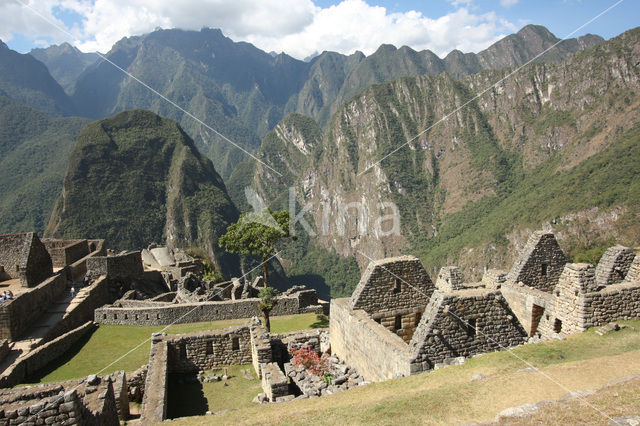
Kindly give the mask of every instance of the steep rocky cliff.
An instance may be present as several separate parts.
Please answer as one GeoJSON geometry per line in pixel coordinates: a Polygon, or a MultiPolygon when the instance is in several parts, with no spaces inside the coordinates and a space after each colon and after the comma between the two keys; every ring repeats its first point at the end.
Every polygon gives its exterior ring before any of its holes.
{"type": "MultiPolygon", "coordinates": [[[[313,239],[343,256],[355,255],[362,266],[368,259],[408,252],[417,253],[433,270],[447,262],[465,262],[468,278],[477,277],[485,266],[506,266],[510,260],[506,250],[496,262],[482,255],[469,262],[474,247],[508,246],[512,231],[527,227],[536,228],[569,214],[593,208],[604,210],[622,206],[628,217],[637,217],[640,207],[639,119],[639,95],[640,30],[636,29],[558,63],[532,63],[511,77],[512,69],[483,71],[458,81],[448,75],[409,77],[369,87],[338,109],[320,143],[301,162],[295,185],[300,204],[312,204],[308,215],[318,235],[313,239]],[[376,220],[392,211],[380,207],[383,202],[392,202],[400,208],[401,234],[383,236],[394,223],[388,220],[376,229],[376,220]],[[321,232],[328,223],[328,233],[321,232]]],[[[291,180],[257,170],[251,179],[264,197],[273,200],[274,190],[285,191],[291,180]]],[[[622,230],[618,236],[632,242],[640,236],[622,230]]],[[[264,155],[267,164],[277,164],[264,155]]],[[[292,147],[284,137],[280,143],[292,147]]]]}
{"type": "Polygon", "coordinates": [[[56,204],[45,235],[63,237],[98,237],[106,239],[109,246],[117,250],[142,248],[153,242],[164,243],[171,247],[203,247],[226,275],[238,273],[238,259],[223,252],[218,246],[218,238],[230,223],[237,220],[238,212],[228,197],[224,184],[210,161],[200,154],[191,140],[175,121],[161,117],[149,111],[131,110],[90,124],[83,129],[71,154],[61,194],[56,204]]]}

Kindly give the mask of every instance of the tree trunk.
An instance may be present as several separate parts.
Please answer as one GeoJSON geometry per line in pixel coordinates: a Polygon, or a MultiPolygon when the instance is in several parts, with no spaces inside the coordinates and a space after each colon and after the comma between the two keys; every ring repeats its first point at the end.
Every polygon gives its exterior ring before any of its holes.
{"type": "Polygon", "coordinates": [[[268,311],[263,311],[263,315],[265,320],[265,327],[268,332],[270,332],[270,315],[268,311]]]}
{"type": "Polygon", "coordinates": [[[267,287],[269,286],[268,279],[268,258],[263,258],[264,279],[265,287],[267,287]]]}

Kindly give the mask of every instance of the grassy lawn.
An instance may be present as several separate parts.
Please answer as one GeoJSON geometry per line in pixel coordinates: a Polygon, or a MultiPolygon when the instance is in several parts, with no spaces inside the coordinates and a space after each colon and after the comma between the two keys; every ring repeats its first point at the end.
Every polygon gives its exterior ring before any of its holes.
{"type": "MultiPolygon", "coordinates": [[[[227,374],[231,377],[226,381],[227,387],[222,381],[218,382],[187,384],[177,384],[175,377],[170,379],[169,386],[169,395],[168,414],[169,418],[188,416],[201,415],[209,411],[214,412],[230,409],[239,409],[251,407],[256,404],[251,401],[258,393],[262,392],[261,381],[256,377],[252,364],[227,367],[227,374]],[[248,370],[253,378],[251,381],[245,378],[241,372],[242,368],[248,370]]],[[[217,373],[222,374],[224,369],[215,369],[217,373]]]]}
{"type": "MultiPolygon", "coordinates": [[[[402,424],[454,424],[492,420],[500,410],[526,403],[559,398],[570,391],[599,388],[607,381],[640,372],[640,321],[629,321],[636,329],[626,329],[600,337],[591,331],[570,336],[566,341],[553,341],[535,345],[526,345],[513,349],[512,354],[506,351],[482,355],[471,359],[464,365],[445,368],[437,371],[375,384],[322,398],[279,404],[255,406],[211,417],[194,417],[177,420],[177,425],[189,425],[217,423],[232,424],[397,424],[400,418],[402,424]],[[543,372],[517,372],[530,366],[523,359],[543,372]],[[477,372],[488,377],[480,380],[470,381],[477,372]]],[[[637,390],[630,396],[621,397],[618,406],[614,401],[600,405],[607,415],[620,415],[640,412],[640,401],[637,390]]],[[[606,419],[587,405],[581,405],[570,423],[577,423],[581,412],[594,423],[607,423],[606,419]]]]}
{"type": "MultiPolygon", "coordinates": [[[[149,339],[152,333],[162,331],[165,327],[100,325],[98,329],[91,335],[78,343],[49,367],[28,380],[29,383],[41,383],[66,380],[85,377],[90,374],[107,374],[121,370],[132,372],[148,362],[150,343],[149,339]]],[[[282,332],[322,327],[327,322],[325,315],[309,314],[277,316],[271,318],[272,332],[282,332]]],[[[169,327],[164,331],[170,334],[177,334],[210,329],[218,329],[234,325],[241,325],[247,322],[246,318],[203,323],[179,324],[169,327]]]]}

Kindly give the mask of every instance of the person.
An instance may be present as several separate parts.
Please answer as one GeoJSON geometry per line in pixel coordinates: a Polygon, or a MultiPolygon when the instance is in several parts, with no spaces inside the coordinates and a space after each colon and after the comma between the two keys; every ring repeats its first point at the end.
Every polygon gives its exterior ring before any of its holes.
{"type": "Polygon", "coordinates": [[[12,300],[14,297],[14,295],[11,290],[8,290],[7,295],[7,299],[12,300]]]}
{"type": "Polygon", "coordinates": [[[70,292],[71,294],[71,298],[74,298],[75,294],[75,289],[72,285],[70,292]]]}
{"type": "Polygon", "coordinates": [[[87,287],[89,284],[89,280],[90,282],[88,275],[88,273],[85,273],[83,280],[83,287],[87,287]]]}
{"type": "Polygon", "coordinates": [[[5,297],[6,291],[4,294],[0,295],[0,303],[4,302],[5,301],[5,297]]]}

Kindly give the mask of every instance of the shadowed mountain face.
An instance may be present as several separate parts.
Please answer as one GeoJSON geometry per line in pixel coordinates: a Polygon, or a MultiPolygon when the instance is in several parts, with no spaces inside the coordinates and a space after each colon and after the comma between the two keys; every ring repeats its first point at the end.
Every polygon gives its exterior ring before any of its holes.
{"type": "Polygon", "coordinates": [[[99,57],[94,53],[84,53],[67,43],[59,45],[53,45],[46,48],[37,48],[28,53],[46,65],[51,75],[63,88],[68,95],[72,93],[78,76],[90,65],[96,62],[99,57]]]}
{"type": "Polygon", "coordinates": [[[6,96],[17,102],[39,110],[52,116],[67,116],[72,115],[76,112],[71,101],[57,82],[52,77],[44,64],[28,54],[21,54],[10,49],[0,40],[0,88],[6,96]]]}
{"type": "Polygon", "coordinates": [[[191,140],[175,121],[161,117],[149,111],[132,110],[92,123],[84,128],[70,157],[61,195],[56,204],[45,235],[63,237],[86,238],[93,236],[103,237],[114,250],[140,249],[153,242],[164,243],[171,247],[204,247],[224,275],[237,274],[239,270],[237,257],[224,253],[218,246],[218,238],[239,215],[228,196],[223,182],[210,161],[200,154],[191,140]]]}
{"type": "Polygon", "coordinates": [[[76,117],[62,118],[53,118],[39,111],[13,101],[0,92],[0,232],[17,232],[36,231],[41,235],[47,223],[55,200],[60,192],[68,158],[79,132],[90,120],[76,117]]]}
{"type": "MultiPolygon", "coordinates": [[[[529,26],[476,55],[453,52],[443,60],[429,51],[417,52],[405,46],[399,49],[385,44],[368,58],[359,52],[349,56],[327,51],[307,62],[299,61],[284,54],[270,55],[247,43],[235,43],[217,30],[204,29],[200,32],[176,30],[162,30],[138,37],[125,38],[117,43],[107,55],[109,59],[235,142],[246,151],[253,152],[258,148],[261,139],[288,113],[296,112],[313,117],[324,129],[329,123],[330,118],[345,101],[359,93],[371,84],[390,81],[402,76],[435,75],[445,71],[458,78],[486,69],[520,65],[534,58],[559,40],[543,27],[529,26]]],[[[249,158],[246,153],[214,134],[208,134],[201,125],[105,61],[99,61],[78,77],[73,99],[79,111],[92,118],[101,118],[126,109],[145,108],[177,120],[225,178],[229,177],[236,165],[249,158]]],[[[549,61],[561,60],[581,49],[590,47],[602,40],[596,36],[586,36],[580,39],[564,41],[539,59],[549,61]]]]}

